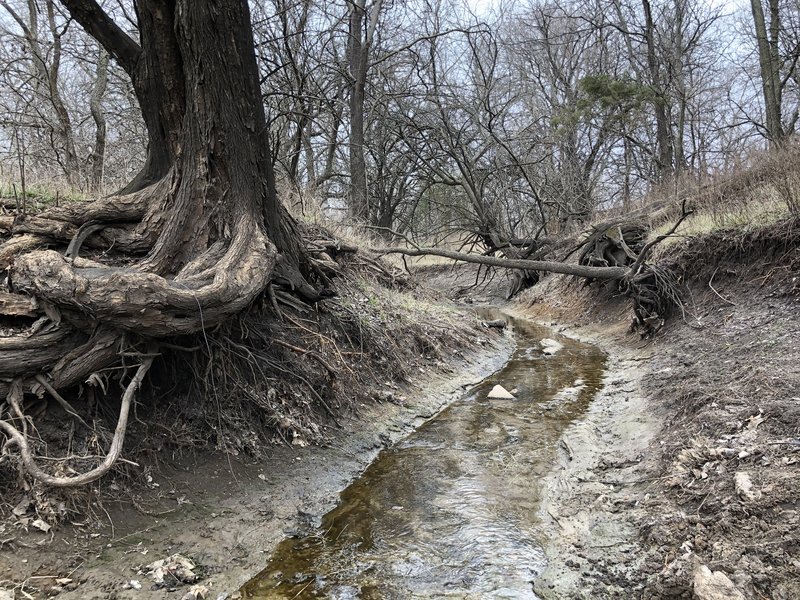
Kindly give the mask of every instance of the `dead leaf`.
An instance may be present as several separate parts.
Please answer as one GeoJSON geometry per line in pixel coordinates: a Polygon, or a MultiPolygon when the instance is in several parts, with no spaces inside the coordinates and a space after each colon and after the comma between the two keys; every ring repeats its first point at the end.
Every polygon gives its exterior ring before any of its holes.
{"type": "Polygon", "coordinates": [[[30,524],[34,527],[40,530],[45,533],[49,532],[51,530],[51,526],[41,519],[36,519],[30,524]]]}
{"type": "Polygon", "coordinates": [[[754,415],[749,418],[747,424],[747,430],[755,430],[760,424],[766,420],[766,418],[760,412],[758,415],[754,415]]]}
{"type": "Polygon", "coordinates": [[[182,598],[182,600],[204,600],[210,591],[208,587],[201,585],[194,585],[182,598]]]}
{"type": "Polygon", "coordinates": [[[31,503],[31,501],[29,497],[26,496],[14,507],[13,512],[14,515],[20,517],[26,514],[31,503]]]}

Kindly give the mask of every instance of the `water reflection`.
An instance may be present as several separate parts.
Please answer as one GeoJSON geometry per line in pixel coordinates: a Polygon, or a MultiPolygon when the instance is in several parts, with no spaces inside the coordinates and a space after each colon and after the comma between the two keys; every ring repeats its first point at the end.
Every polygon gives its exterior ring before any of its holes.
{"type": "Polygon", "coordinates": [[[537,519],[540,478],[551,468],[558,439],[567,424],[581,416],[600,386],[605,358],[597,348],[553,335],[551,331],[527,322],[509,320],[519,345],[507,365],[392,449],[384,450],[363,475],[342,492],[339,505],[323,518],[318,530],[307,536],[287,539],[279,545],[263,572],[241,589],[244,599],[286,598],[383,599],[432,598],[535,598],[531,583],[544,564],[537,519]],[[544,337],[556,338],[565,347],[552,357],[543,356],[539,342],[544,337]],[[515,400],[486,399],[488,391],[497,383],[514,392],[515,400]]]}

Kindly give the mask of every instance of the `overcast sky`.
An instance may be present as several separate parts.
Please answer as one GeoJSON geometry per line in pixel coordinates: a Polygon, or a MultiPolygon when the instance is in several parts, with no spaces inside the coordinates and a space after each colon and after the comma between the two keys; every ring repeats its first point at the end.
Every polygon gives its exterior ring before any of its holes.
{"type": "MultiPolygon", "coordinates": [[[[709,5],[715,7],[734,9],[741,7],[748,3],[748,0],[703,0],[709,5]]],[[[493,5],[499,3],[500,0],[467,0],[468,4],[478,15],[489,9],[493,5]]]]}

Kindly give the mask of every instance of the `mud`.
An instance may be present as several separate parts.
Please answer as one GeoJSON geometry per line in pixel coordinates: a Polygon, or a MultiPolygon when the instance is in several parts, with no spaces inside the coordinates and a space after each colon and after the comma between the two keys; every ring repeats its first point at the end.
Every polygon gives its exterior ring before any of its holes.
{"type": "Polygon", "coordinates": [[[261,568],[278,541],[316,521],[334,506],[339,492],[372,462],[380,450],[406,435],[463,394],[464,390],[498,369],[509,358],[514,346],[511,336],[491,330],[482,336],[485,344],[463,358],[454,357],[450,362],[431,361],[419,369],[415,384],[394,391],[395,402],[363,405],[357,415],[340,418],[342,429],[331,433],[332,441],[327,447],[274,446],[264,461],[247,463],[234,458],[201,456],[145,474],[151,493],[125,502],[92,507],[100,520],[87,519],[46,534],[37,530],[5,532],[8,537],[0,547],[0,586],[26,598],[23,591],[39,598],[58,593],[58,598],[96,600],[105,599],[180,598],[189,588],[175,584],[154,590],[142,567],[176,552],[195,560],[202,583],[210,588],[212,596],[232,594],[261,568]],[[143,589],[127,589],[134,579],[143,589]]]}
{"type": "Polygon", "coordinates": [[[800,304],[791,278],[772,278],[781,266],[737,263],[719,267],[731,275],[715,280],[713,291],[705,280],[693,281],[686,293],[685,313],[675,316],[655,339],[643,340],[629,331],[630,313],[625,301],[608,291],[586,290],[571,282],[554,280],[524,298],[524,314],[563,324],[565,333],[597,344],[611,355],[607,385],[587,414],[586,422],[564,433],[576,457],[557,466],[549,478],[550,542],[545,548],[549,566],[535,586],[543,598],[700,598],[708,574],[725,581],[727,591],[721,597],[787,599],[800,597],[800,547],[797,536],[800,524],[796,489],[800,489],[800,304]],[[743,475],[752,487],[748,492],[737,484],[743,475]]]}
{"type": "Polygon", "coordinates": [[[520,319],[508,319],[518,344],[510,362],[396,445],[385,450],[356,481],[342,493],[339,505],[306,535],[289,538],[278,546],[264,571],[243,589],[243,598],[473,598],[496,597],[535,598],[531,587],[544,565],[541,521],[536,510],[545,491],[542,477],[550,468],[563,431],[572,423],[581,420],[600,387],[606,357],[596,348],[556,335],[559,348],[552,356],[543,352],[543,340],[554,336],[552,331],[520,319]],[[496,384],[513,391],[513,399],[494,399],[487,396],[496,384]]]}

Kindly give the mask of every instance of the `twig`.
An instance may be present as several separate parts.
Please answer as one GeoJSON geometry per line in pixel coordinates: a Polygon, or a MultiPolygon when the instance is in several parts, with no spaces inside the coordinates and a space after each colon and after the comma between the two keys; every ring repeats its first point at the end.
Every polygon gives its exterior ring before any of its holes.
{"type": "Polygon", "coordinates": [[[564,448],[567,453],[568,457],[568,460],[571,461],[574,459],[574,454],[572,449],[566,440],[562,438],[560,441],[560,445],[564,448]]]}
{"type": "Polygon", "coordinates": [[[46,379],[43,375],[37,374],[35,377],[36,381],[43,386],[63,409],[81,423],[81,424],[88,429],[92,429],[86,422],[69,403],[69,402],[58,393],[46,379]]]}
{"type": "Polygon", "coordinates": [[[715,276],[717,272],[719,267],[717,267],[711,277],[708,284],[710,289],[724,302],[732,306],[737,306],[737,304],[725,298],[713,287],[712,283],[715,276]]]}
{"type": "Polygon", "coordinates": [[[402,239],[414,248],[418,250],[420,249],[420,246],[405,235],[393,229],[386,227],[366,225],[368,229],[380,230],[385,231],[393,235],[402,239]]]}
{"type": "Polygon", "coordinates": [[[307,354],[316,360],[328,371],[331,376],[336,377],[336,370],[331,367],[321,356],[312,350],[298,347],[278,339],[274,339],[272,342],[288,349],[301,354],[307,354]]]}
{"type": "Polygon", "coordinates": [[[646,244],[645,245],[640,252],[638,257],[630,269],[630,272],[635,275],[643,264],[647,256],[654,246],[658,244],[675,233],[677,229],[684,220],[695,211],[686,209],[687,200],[685,198],[682,203],[682,213],[680,217],[666,234],[661,235],[646,244]]]}

